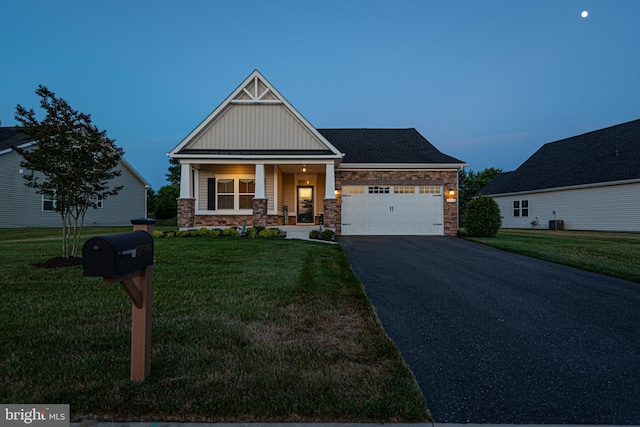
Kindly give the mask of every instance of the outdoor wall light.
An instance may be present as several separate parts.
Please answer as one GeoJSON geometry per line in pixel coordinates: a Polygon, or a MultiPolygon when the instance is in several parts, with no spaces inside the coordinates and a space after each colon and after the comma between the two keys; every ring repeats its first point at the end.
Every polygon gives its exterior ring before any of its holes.
{"type": "Polygon", "coordinates": [[[455,198],[456,191],[453,189],[449,189],[448,192],[449,197],[453,198],[454,196],[455,198]]]}
{"type": "Polygon", "coordinates": [[[306,172],[306,167],[304,166],[303,165],[302,172],[306,172]]]}
{"type": "Polygon", "coordinates": [[[334,195],[337,196],[341,195],[340,194],[340,190],[339,189],[335,189],[334,191],[334,195]]]}

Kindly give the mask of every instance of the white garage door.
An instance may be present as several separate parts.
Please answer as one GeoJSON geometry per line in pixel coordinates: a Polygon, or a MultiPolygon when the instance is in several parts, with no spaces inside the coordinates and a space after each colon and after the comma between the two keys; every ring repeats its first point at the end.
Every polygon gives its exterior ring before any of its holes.
{"type": "Polygon", "coordinates": [[[342,235],[444,235],[443,190],[442,186],[418,185],[356,185],[342,187],[342,235]]]}

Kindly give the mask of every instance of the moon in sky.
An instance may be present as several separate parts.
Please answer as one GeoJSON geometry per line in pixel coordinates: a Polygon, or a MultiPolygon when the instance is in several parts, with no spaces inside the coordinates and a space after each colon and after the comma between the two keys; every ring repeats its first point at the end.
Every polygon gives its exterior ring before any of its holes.
{"type": "Polygon", "coordinates": [[[586,18],[588,15],[589,14],[588,11],[585,10],[581,12],[581,16],[582,18],[586,18]]]}

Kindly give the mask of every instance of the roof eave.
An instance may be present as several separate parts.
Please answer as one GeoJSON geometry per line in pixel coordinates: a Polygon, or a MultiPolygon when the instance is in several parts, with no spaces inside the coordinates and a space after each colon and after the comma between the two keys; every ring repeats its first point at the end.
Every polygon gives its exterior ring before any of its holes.
{"type": "Polygon", "coordinates": [[[247,154],[218,154],[214,155],[206,154],[174,154],[168,153],[172,158],[183,159],[212,160],[210,161],[221,160],[228,160],[232,159],[237,160],[250,160],[273,159],[290,159],[310,161],[315,159],[320,160],[331,160],[342,159],[342,155],[338,154],[310,155],[301,154],[291,155],[274,154],[270,155],[266,154],[259,154],[255,155],[247,154]]]}
{"type": "Polygon", "coordinates": [[[343,162],[338,169],[342,170],[353,169],[353,170],[374,169],[405,170],[428,169],[454,169],[458,170],[469,165],[465,163],[349,163],[343,162]]]}
{"type": "Polygon", "coordinates": [[[561,191],[602,187],[640,183],[640,178],[636,179],[603,182],[584,184],[568,186],[537,189],[517,191],[501,193],[484,193],[485,195],[493,197],[513,196],[514,195],[531,194],[552,192],[561,191]]]}
{"type": "MultiPolygon", "coordinates": [[[[34,141],[31,141],[15,146],[21,149],[23,149],[36,144],[38,143],[34,141]]],[[[14,151],[14,147],[10,147],[0,151],[0,155],[10,153],[8,152],[14,151]]]]}

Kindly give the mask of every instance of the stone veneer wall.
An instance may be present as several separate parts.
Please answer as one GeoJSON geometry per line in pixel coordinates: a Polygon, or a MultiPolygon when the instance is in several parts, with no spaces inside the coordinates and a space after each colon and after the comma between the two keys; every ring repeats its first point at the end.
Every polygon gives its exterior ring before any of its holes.
{"type": "Polygon", "coordinates": [[[178,206],[178,227],[181,229],[186,229],[202,227],[223,227],[234,226],[241,227],[244,221],[249,226],[255,226],[276,227],[284,224],[284,217],[279,215],[267,215],[267,199],[259,199],[258,205],[260,209],[259,213],[256,212],[256,206],[254,206],[254,215],[195,215],[195,199],[182,198],[177,200],[178,206]]]}
{"type": "Polygon", "coordinates": [[[178,198],[177,201],[177,224],[180,229],[187,228],[191,228],[195,226],[195,199],[191,198],[178,198]]]}
{"type": "Polygon", "coordinates": [[[268,210],[268,199],[262,199],[254,198],[252,202],[253,211],[252,220],[252,226],[267,226],[268,210]]]}
{"type": "Polygon", "coordinates": [[[324,199],[324,208],[323,215],[324,227],[329,228],[335,228],[337,224],[338,212],[337,199],[324,199]]]}
{"type": "MultiPolygon", "coordinates": [[[[253,224],[253,215],[196,215],[195,222],[195,227],[225,227],[234,226],[241,227],[246,220],[246,226],[256,226],[259,224],[253,224]]],[[[268,215],[265,224],[262,226],[271,227],[276,227],[284,224],[284,217],[276,215],[268,215]]]]}
{"type": "Polygon", "coordinates": [[[253,219],[251,215],[196,215],[196,227],[225,227],[234,226],[241,227],[244,220],[247,226],[251,226],[253,219]]]}
{"type": "MultiPolygon", "coordinates": [[[[340,188],[344,185],[442,185],[445,193],[450,189],[456,189],[456,198],[458,197],[457,180],[458,170],[432,170],[400,171],[384,170],[380,171],[368,170],[356,171],[336,170],[336,188],[340,188]]],[[[457,235],[458,229],[458,202],[452,203],[446,202],[447,196],[443,193],[444,213],[444,235],[453,236],[457,235]]],[[[340,195],[337,200],[335,228],[336,226],[336,234],[340,234],[341,230],[341,212],[342,200],[340,195]]]]}

